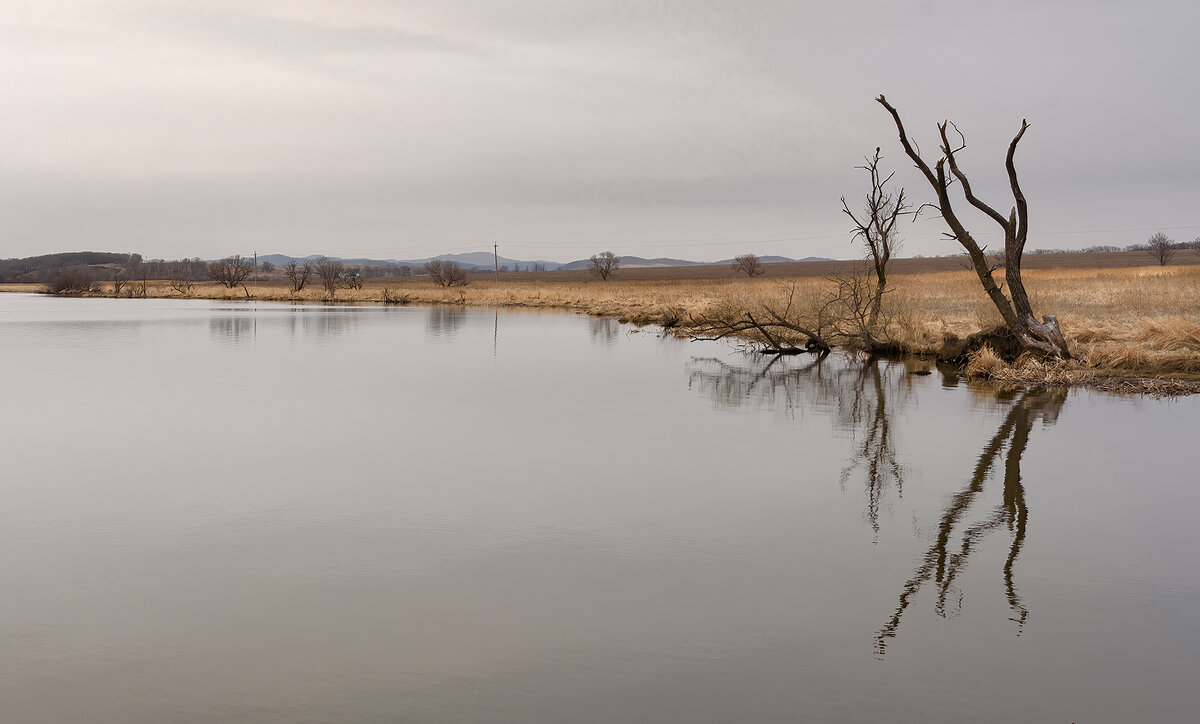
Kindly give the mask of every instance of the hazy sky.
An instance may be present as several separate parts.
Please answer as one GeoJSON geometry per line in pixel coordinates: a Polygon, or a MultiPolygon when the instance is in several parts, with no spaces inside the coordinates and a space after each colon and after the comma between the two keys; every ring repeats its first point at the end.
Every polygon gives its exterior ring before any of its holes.
{"type": "MultiPolygon", "coordinates": [[[[148,257],[215,256],[248,251],[399,258],[488,249],[495,240],[508,257],[568,261],[608,248],[620,254],[715,259],[741,253],[853,256],[838,198],[863,194],[862,157],[879,144],[914,199],[932,199],[900,148],[890,118],[872,99],[885,92],[925,151],[935,151],[935,122],[948,116],[965,131],[969,144],[960,161],[982,195],[1007,211],[1002,157],[1023,116],[1031,123],[1017,158],[1031,209],[1031,248],[1133,243],[1161,229],[1179,241],[1200,236],[1199,2],[842,2],[674,0],[186,0],[3,0],[0,20],[0,257],[85,249],[141,252],[148,257]]],[[[906,227],[906,254],[953,253],[936,218],[906,227]]]]}

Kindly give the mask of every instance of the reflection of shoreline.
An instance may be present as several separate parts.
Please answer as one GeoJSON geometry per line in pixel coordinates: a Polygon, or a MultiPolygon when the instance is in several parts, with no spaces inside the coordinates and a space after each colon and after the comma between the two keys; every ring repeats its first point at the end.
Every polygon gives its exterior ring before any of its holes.
{"type": "MultiPolygon", "coordinates": [[[[970,555],[982,538],[993,531],[1005,526],[1013,533],[1003,570],[1005,592],[1019,635],[1029,614],[1020,597],[1014,581],[1014,565],[1021,552],[1026,535],[1028,514],[1020,466],[1034,424],[1039,418],[1047,425],[1055,424],[1066,399],[1066,392],[1062,389],[1037,388],[1016,393],[998,392],[998,400],[1016,400],[996,433],[983,449],[966,487],[952,497],[943,512],[935,541],[901,591],[897,610],[875,636],[877,655],[883,656],[889,639],[896,637],[903,614],[922,587],[932,579],[937,585],[935,612],[942,617],[946,616],[946,600],[958,576],[966,566],[970,555]],[[949,545],[957,527],[976,502],[1007,442],[1008,448],[1004,461],[1004,484],[1002,501],[983,520],[961,529],[959,549],[951,554],[949,545]]],[[[962,605],[960,594],[958,606],[962,605]]]]}
{"type": "Polygon", "coordinates": [[[429,306],[426,321],[426,333],[429,338],[435,340],[449,340],[454,338],[462,327],[466,319],[466,309],[460,306],[447,306],[429,306]]]}

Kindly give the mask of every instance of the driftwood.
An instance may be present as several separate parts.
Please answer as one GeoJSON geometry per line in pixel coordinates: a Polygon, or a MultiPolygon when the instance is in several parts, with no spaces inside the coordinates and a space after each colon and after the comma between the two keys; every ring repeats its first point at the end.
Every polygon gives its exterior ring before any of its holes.
{"type": "Polygon", "coordinates": [[[692,318],[689,328],[692,339],[699,340],[718,340],[733,336],[741,336],[748,332],[756,332],[767,342],[757,351],[763,354],[780,355],[793,355],[806,353],[827,354],[833,349],[818,333],[789,320],[781,314],[767,308],[763,311],[768,315],[768,319],[760,320],[752,312],[746,311],[743,316],[730,319],[715,317],[692,318]],[[807,338],[803,346],[796,346],[781,340],[770,330],[785,330],[803,335],[807,338]]]}

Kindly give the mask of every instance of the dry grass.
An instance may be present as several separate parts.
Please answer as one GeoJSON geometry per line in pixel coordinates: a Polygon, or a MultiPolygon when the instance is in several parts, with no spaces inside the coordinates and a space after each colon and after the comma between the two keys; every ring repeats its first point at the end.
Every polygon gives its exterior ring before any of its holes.
{"type": "MultiPolygon", "coordinates": [[[[1200,265],[1027,269],[1024,276],[1036,310],[1057,315],[1078,359],[1077,369],[1122,375],[1200,377],[1200,265]]],[[[612,316],[636,324],[661,324],[712,311],[722,305],[748,306],[779,297],[782,284],[794,284],[797,299],[815,299],[832,285],[823,276],[806,274],[781,278],[777,274],[789,265],[769,265],[770,276],[753,280],[724,273],[716,278],[681,278],[676,270],[622,270],[622,276],[603,283],[580,272],[507,275],[499,282],[478,274],[466,288],[444,289],[432,285],[426,276],[371,281],[361,290],[339,290],[334,301],[342,303],[383,303],[385,287],[393,298],[407,303],[560,308],[598,316],[612,316]]],[[[965,269],[893,274],[893,289],[886,298],[892,314],[890,336],[915,353],[935,353],[948,333],[962,337],[1000,322],[1000,318],[982,292],[973,273],[965,269]]],[[[313,303],[324,301],[324,290],[313,286],[296,295],[277,281],[230,290],[212,283],[197,284],[189,296],[219,299],[254,299],[313,303]]],[[[181,296],[166,282],[152,282],[149,296],[172,298],[181,296]]],[[[34,291],[34,285],[0,285],[0,291],[34,291]]]]}
{"type": "Polygon", "coordinates": [[[1200,381],[1190,379],[1113,374],[1111,370],[1103,372],[1093,368],[1087,368],[1080,361],[1044,360],[1025,355],[1010,364],[998,356],[990,347],[986,345],[970,353],[964,372],[967,378],[992,383],[1003,387],[1054,386],[1084,386],[1116,392],[1170,396],[1200,393],[1200,381]]]}

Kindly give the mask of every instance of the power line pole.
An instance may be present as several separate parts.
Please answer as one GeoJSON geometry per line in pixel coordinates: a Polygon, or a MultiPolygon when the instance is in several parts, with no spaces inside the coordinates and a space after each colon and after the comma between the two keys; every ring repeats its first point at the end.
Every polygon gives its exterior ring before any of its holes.
{"type": "Polygon", "coordinates": [[[494,252],[495,274],[495,278],[497,282],[499,281],[498,260],[498,243],[494,243],[494,252]]]}

